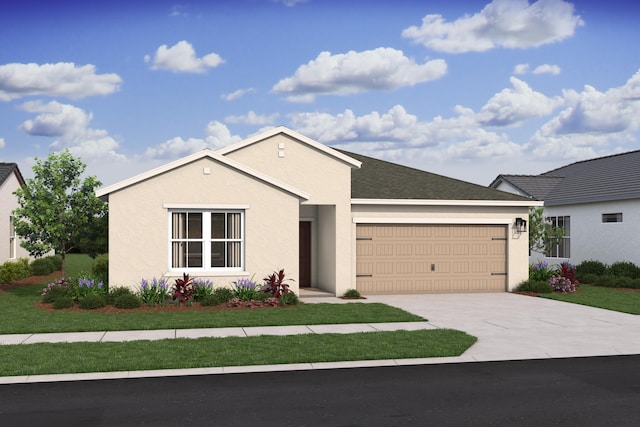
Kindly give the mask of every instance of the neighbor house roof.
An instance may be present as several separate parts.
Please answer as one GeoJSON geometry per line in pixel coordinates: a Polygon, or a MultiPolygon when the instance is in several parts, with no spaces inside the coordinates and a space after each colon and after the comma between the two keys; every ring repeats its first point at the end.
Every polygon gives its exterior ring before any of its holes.
{"type": "Polygon", "coordinates": [[[24,179],[16,163],[0,163],[0,186],[12,175],[10,174],[15,174],[21,186],[25,185],[24,179]]]}
{"type": "Polygon", "coordinates": [[[417,169],[341,150],[338,151],[363,163],[360,168],[351,171],[351,187],[352,199],[370,199],[381,200],[388,199],[399,200],[403,199],[416,200],[435,200],[494,201],[517,202],[531,205],[531,199],[521,196],[447,177],[417,169]]]}
{"type": "Polygon", "coordinates": [[[532,195],[537,192],[536,198],[544,201],[546,206],[634,199],[640,198],[640,150],[576,162],[535,176],[528,176],[521,179],[516,175],[500,175],[491,185],[497,185],[501,179],[532,195]]]}

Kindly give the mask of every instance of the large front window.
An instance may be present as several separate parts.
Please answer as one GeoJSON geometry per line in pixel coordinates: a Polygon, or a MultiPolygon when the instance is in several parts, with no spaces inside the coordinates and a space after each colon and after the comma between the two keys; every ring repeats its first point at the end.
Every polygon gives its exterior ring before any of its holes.
{"type": "Polygon", "coordinates": [[[558,216],[556,217],[549,217],[548,219],[552,228],[558,228],[562,227],[564,230],[564,236],[560,239],[551,241],[549,245],[549,251],[546,256],[550,257],[565,258],[570,258],[570,216],[558,216]]]}
{"type": "Polygon", "coordinates": [[[9,259],[15,259],[16,257],[16,242],[17,242],[14,224],[14,217],[10,215],[9,220],[9,259]]]}
{"type": "Polygon", "coordinates": [[[244,240],[243,211],[223,211],[214,210],[210,211],[171,211],[171,269],[202,269],[206,270],[225,269],[241,270],[243,268],[244,240]]]}

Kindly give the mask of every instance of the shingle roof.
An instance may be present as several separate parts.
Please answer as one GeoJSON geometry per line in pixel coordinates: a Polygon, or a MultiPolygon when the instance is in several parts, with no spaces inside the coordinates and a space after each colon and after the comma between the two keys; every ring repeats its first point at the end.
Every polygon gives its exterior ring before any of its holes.
{"type": "Polygon", "coordinates": [[[356,199],[399,199],[444,200],[487,200],[510,201],[530,201],[528,198],[486,187],[381,160],[341,150],[336,150],[363,163],[360,169],[351,170],[351,198],[356,199]]]}
{"type": "Polygon", "coordinates": [[[501,178],[532,195],[538,192],[537,198],[544,201],[547,206],[634,199],[640,199],[640,150],[628,152],[577,162],[552,170],[536,176],[530,176],[519,180],[517,175],[500,175],[494,183],[501,178]]]}
{"type": "Polygon", "coordinates": [[[16,163],[0,163],[0,186],[8,179],[11,174],[15,173],[20,183],[20,185],[24,185],[24,180],[22,176],[16,163]]]}

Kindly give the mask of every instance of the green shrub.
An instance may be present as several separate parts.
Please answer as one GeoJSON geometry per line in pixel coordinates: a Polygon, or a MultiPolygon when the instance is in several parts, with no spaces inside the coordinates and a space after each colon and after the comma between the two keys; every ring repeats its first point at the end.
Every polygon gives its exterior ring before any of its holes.
{"type": "Polygon", "coordinates": [[[613,284],[615,277],[610,275],[603,275],[597,276],[597,278],[594,284],[594,285],[604,287],[614,287],[613,284]]]}
{"type": "Polygon", "coordinates": [[[193,282],[193,291],[194,289],[193,297],[194,301],[202,301],[206,296],[212,295],[213,291],[213,287],[210,281],[201,279],[195,279],[193,282]]]}
{"type": "Polygon", "coordinates": [[[71,293],[68,287],[64,285],[64,279],[59,279],[58,281],[51,284],[43,290],[43,295],[42,293],[44,303],[54,303],[58,298],[67,297],[71,297],[71,293]]]}
{"type": "Polygon", "coordinates": [[[114,304],[115,308],[126,309],[130,309],[137,308],[141,306],[141,301],[136,295],[132,294],[122,294],[115,299],[114,304]]]}
{"type": "Polygon", "coordinates": [[[599,261],[593,260],[587,260],[589,261],[584,261],[576,266],[576,271],[577,277],[579,281],[584,282],[584,275],[589,274],[600,276],[606,274],[607,269],[607,265],[599,261]]]}
{"type": "Polygon", "coordinates": [[[53,265],[54,269],[53,271],[61,271],[62,269],[62,257],[59,255],[54,255],[48,257],[51,261],[53,265]]]}
{"type": "Polygon", "coordinates": [[[54,309],[64,309],[73,307],[74,303],[73,299],[69,296],[64,296],[58,298],[54,301],[52,305],[54,309]]]}
{"type": "Polygon", "coordinates": [[[553,289],[548,281],[534,280],[527,280],[517,285],[516,291],[521,292],[549,293],[553,293],[553,289]]]}
{"type": "Polygon", "coordinates": [[[285,292],[280,294],[279,300],[281,305],[296,305],[299,303],[299,299],[297,295],[294,292],[290,291],[289,292],[285,292]]]}
{"type": "Polygon", "coordinates": [[[121,286],[119,287],[110,288],[107,297],[107,304],[110,305],[114,305],[115,301],[119,296],[124,295],[135,295],[133,291],[130,288],[121,286]]]}
{"type": "Polygon", "coordinates": [[[608,274],[613,276],[620,277],[626,277],[634,279],[640,278],[640,268],[633,263],[626,261],[616,262],[610,265],[607,271],[608,274]]]}
{"type": "Polygon", "coordinates": [[[49,256],[44,258],[38,258],[33,260],[30,265],[31,275],[42,276],[48,275],[56,271],[55,268],[54,262],[49,256]]]}
{"type": "Polygon", "coordinates": [[[80,308],[85,309],[95,309],[107,306],[106,298],[102,295],[93,294],[89,294],[79,302],[80,308]]]}
{"type": "Polygon", "coordinates": [[[108,258],[108,254],[101,254],[103,255],[98,255],[95,259],[93,263],[92,270],[94,276],[105,283],[108,283],[109,263],[108,258]]]}
{"type": "Polygon", "coordinates": [[[361,295],[358,290],[354,289],[349,289],[345,291],[343,295],[344,298],[361,298],[361,295]]]}
{"type": "Polygon", "coordinates": [[[199,303],[203,306],[217,306],[223,303],[223,302],[218,296],[214,294],[203,296],[199,303]]]}
{"type": "Polygon", "coordinates": [[[255,301],[265,301],[268,299],[273,297],[272,294],[266,292],[262,292],[258,291],[260,292],[256,292],[253,299],[255,301]]]}
{"type": "Polygon", "coordinates": [[[220,299],[222,303],[224,303],[228,302],[235,297],[235,294],[233,290],[229,288],[225,287],[220,287],[215,289],[214,288],[213,295],[215,295],[220,299]]]}
{"type": "Polygon", "coordinates": [[[595,284],[599,281],[599,276],[595,274],[589,273],[585,274],[584,274],[580,280],[581,283],[590,284],[595,284]]]}
{"type": "Polygon", "coordinates": [[[26,258],[22,258],[16,261],[8,261],[0,265],[0,283],[11,283],[18,280],[30,276],[29,260],[26,258]]]}

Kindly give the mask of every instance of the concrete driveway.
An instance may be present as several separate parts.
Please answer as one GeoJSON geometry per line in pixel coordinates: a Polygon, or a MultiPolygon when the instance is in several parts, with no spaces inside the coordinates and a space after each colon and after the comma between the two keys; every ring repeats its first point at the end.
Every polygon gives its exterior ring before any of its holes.
{"type": "Polygon", "coordinates": [[[483,294],[378,295],[367,297],[367,301],[385,303],[424,317],[437,327],[461,330],[477,337],[478,341],[462,357],[480,361],[597,356],[631,354],[640,354],[640,316],[528,296],[506,293],[483,294]]]}

